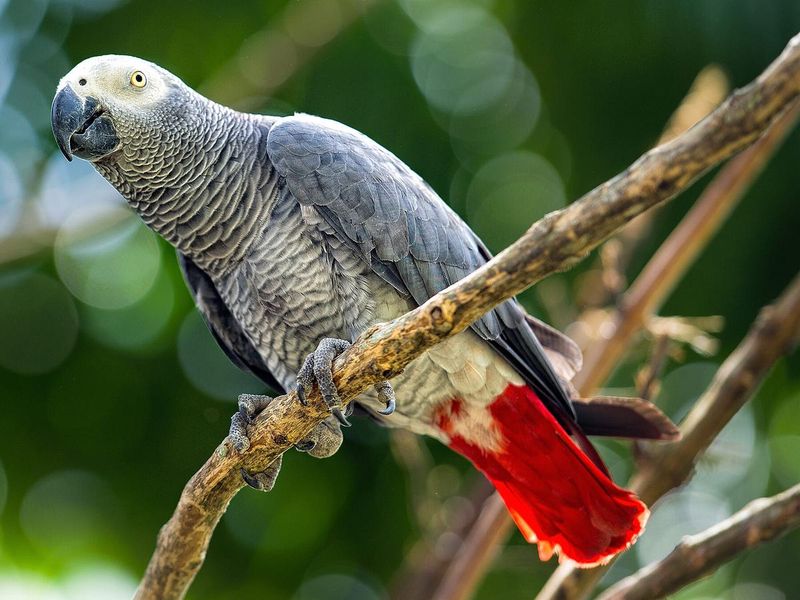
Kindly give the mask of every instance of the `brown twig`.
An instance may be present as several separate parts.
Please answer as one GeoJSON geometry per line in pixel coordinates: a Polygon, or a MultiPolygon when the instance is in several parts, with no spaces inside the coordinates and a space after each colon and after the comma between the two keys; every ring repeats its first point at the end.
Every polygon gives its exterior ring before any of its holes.
{"type": "Polygon", "coordinates": [[[607,342],[593,346],[585,356],[584,367],[576,377],[574,383],[578,389],[596,389],[610,373],[632,337],[642,326],[647,316],[655,313],[708,241],[724,221],[758,175],[795,123],[799,110],[796,105],[756,144],[725,167],[708,187],[687,216],[667,239],[622,298],[617,312],[613,319],[613,333],[607,342]]]}
{"type": "Polygon", "coordinates": [[[598,597],[598,600],[654,600],[664,597],[709,574],[741,552],[771,540],[795,528],[800,527],[800,484],[775,496],[752,501],[745,508],[711,528],[699,534],[687,537],[665,558],[620,581],[598,597]]]}
{"type": "MultiPolygon", "coordinates": [[[[589,397],[611,373],[614,367],[623,356],[633,335],[642,328],[647,317],[657,310],[711,237],[716,231],[777,148],[796,120],[798,111],[796,107],[780,118],[764,137],[723,169],[711,183],[697,202],[655,254],[623,299],[622,306],[628,308],[619,311],[613,316],[614,334],[593,346],[583,368],[574,382],[581,395],[589,397]]],[[[494,535],[491,542],[481,533],[500,526],[507,532],[511,531],[511,522],[498,498],[494,501],[486,503],[470,533],[442,579],[436,594],[437,600],[462,600],[468,598],[489,567],[496,553],[493,542],[505,539],[494,535]]],[[[572,571],[568,565],[558,569],[543,591],[556,589],[560,580],[568,573],[581,578],[593,571],[572,571]]],[[[540,595],[541,599],[560,596],[540,595]]]]}
{"type": "MultiPolygon", "coordinates": [[[[764,308],[742,343],[723,363],[706,392],[699,399],[681,425],[682,437],[680,441],[664,446],[651,446],[650,451],[631,481],[631,487],[649,506],[690,477],[696,461],[740,408],[748,401],[773,364],[796,343],[800,334],[800,274],[798,274],[775,304],[764,308]]],[[[590,570],[579,570],[565,564],[559,567],[539,594],[537,600],[585,599],[610,565],[590,570]]]]}
{"type": "Polygon", "coordinates": [[[636,381],[637,393],[640,398],[647,400],[652,400],[659,386],[659,380],[666,364],[671,341],[669,337],[662,334],[657,337],[655,341],[650,360],[644,368],[637,373],[636,381]]]}
{"type": "MultiPolygon", "coordinates": [[[[686,95],[670,118],[657,143],[662,144],[676,137],[693,126],[713,110],[723,101],[730,91],[730,85],[726,75],[718,65],[708,65],[699,72],[686,95]]],[[[618,287],[610,289],[615,300],[627,286],[624,274],[637,248],[648,235],[660,210],[658,209],[649,212],[636,219],[620,231],[618,235],[606,244],[617,243],[616,254],[618,287]]]]}
{"type": "MultiPolygon", "coordinates": [[[[561,211],[550,214],[532,226],[521,239],[484,266],[419,307],[387,324],[379,324],[364,333],[334,364],[334,381],[344,402],[349,402],[374,384],[399,374],[410,362],[437,343],[468,328],[480,316],[552,272],[568,268],[635,216],[675,196],[710,168],[756,140],[800,95],[800,36],[796,37],[776,61],[753,83],[733,94],[726,102],[693,129],[669,143],[651,150],[625,171],[561,211]]],[[[247,452],[238,455],[226,439],[187,484],[172,518],[160,531],[157,546],[135,598],[141,600],[182,598],[202,563],[213,529],[233,496],[242,487],[240,470],[261,471],[302,438],[329,414],[316,389],[309,396],[309,407],[302,407],[294,393],[276,398],[258,418],[249,432],[251,446],[247,452]]]]}

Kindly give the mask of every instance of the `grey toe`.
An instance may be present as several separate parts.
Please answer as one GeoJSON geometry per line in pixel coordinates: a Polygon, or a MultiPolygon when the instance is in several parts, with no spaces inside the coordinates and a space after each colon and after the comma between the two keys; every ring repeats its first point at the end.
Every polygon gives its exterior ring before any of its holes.
{"type": "Polygon", "coordinates": [[[282,456],[279,456],[276,460],[263,471],[256,473],[249,473],[244,469],[239,470],[243,479],[247,485],[257,490],[267,492],[271,491],[274,486],[281,468],[282,460],[282,456]]]}

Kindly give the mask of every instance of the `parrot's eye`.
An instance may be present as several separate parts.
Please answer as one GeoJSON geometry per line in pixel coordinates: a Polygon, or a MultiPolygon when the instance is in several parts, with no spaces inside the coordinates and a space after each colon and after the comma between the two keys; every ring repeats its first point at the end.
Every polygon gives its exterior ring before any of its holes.
{"type": "Polygon", "coordinates": [[[145,87],[147,81],[146,77],[143,72],[137,70],[132,73],[130,80],[131,83],[134,87],[141,88],[145,87]]]}

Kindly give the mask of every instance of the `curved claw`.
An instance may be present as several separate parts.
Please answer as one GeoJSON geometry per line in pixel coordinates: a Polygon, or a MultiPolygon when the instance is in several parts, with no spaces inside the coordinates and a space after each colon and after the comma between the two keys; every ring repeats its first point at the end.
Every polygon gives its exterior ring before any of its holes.
{"type": "Polygon", "coordinates": [[[338,407],[333,407],[335,408],[331,408],[331,413],[343,427],[350,427],[351,423],[347,419],[338,407]]]}
{"type": "Polygon", "coordinates": [[[308,406],[308,403],[304,386],[298,382],[295,386],[295,390],[297,394],[299,402],[304,406],[308,406]]]}
{"type": "Polygon", "coordinates": [[[390,415],[395,411],[396,405],[396,400],[393,388],[388,381],[384,381],[377,384],[374,387],[378,394],[378,398],[385,404],[385,409],[377,411],[379,414],[386,415],[390,415]]]}
{"type": "Polygon", "coordinates": [[[248,486],[257,490],[260,490],[261,488],[260,484],[257,478],[256,478],[249,473],[243,468],[241,468],[240,473],[242,478],[248,486]]]}
{"type": "Polygon", "coordinates": [[[396,408],[396,401],[393,395],[387,402],[387,406],[383,409],[378,411],[379,414],[386,415],[390,415],[394,413],[396,408]]]}
{"type": "Polygon", "coordinates": [[[281,468],[282,462],[282,456],[280,456],[263,471],[256,473],[251,473],[241,467],[240,474],[244,482],[249,486],[257,490],[268,492],[272,490],[274,486],[281,468]]]}
{"type": "Polygon", "coordinates": [[[317,443],[313,440],[305,440],[295,444],[295,449],[301,452],[308,452],[314,449],[317,443]]]}

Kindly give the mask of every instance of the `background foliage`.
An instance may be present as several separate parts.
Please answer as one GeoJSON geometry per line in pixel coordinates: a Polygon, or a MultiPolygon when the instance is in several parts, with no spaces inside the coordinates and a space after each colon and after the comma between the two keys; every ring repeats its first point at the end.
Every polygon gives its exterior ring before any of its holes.
{"type": "MultiPolygon", "coordinates": [[[[243,108],[272,113],[310,112],[340,120],[372,136],[411,165],[460,212],[496,252],[515,239],[531,222],[611,176],[654,143],[699,70],[718,62],[736,86],[760,72],[800,27],[800,5],[795,1],[631,0],[609,3],[508,0],[312,0],[167,3],[153,0],[0,0],[0,549],[0,599],[128,598],[185,481],[226,433],[235,395],[261,386],[226,363],[191,306],[169,247],[127,213],[118,195],[83,162],[65,163],[49,133],[49,104],[58,79],[83,57],[109,53],[136,54],[158,62],[214,98],[243,108]],[[366,13],[348,27],[346,21],[356,8],[366,13]]],[[[338,455],[322,462],[291,452],[273,494],[240,493],[222,522],[191,598],[386,599],[394,572],[421,529],[447,514],[441,507],[460,502],[474,476],[463,460],[430,443],[437,466],[413,483],[390,454],[387,432],[359,420],[338,455]],[[411,510],[411,482],[426,493],[427,510],[411,510]]],[[[774,298],[798,268],[800,138],[794,134],[666,305],[663,314],[725,316],[718,354],[708,358],[689,351],[668,366],[659,400],[677,420],[705,387],[719,362],[735,346],[762,305],[774,298]]],[[[800,360],[781,361],[755,400],[727,429],[691,484],[661,501],[642,540],[610,573],[611,581],[664,554],[684,535],[705,528],[759,495],[775,492],[800,480],[800,360]]],[[[745,556],[683,593],[683,597],[792,598],[797,588],[798,533],[745,556]]],[[[589,261],[568,273],[554,277],[523,297],[529,309],[574,332],[577,312],[589,302],[597,267],[589,261]]],[[[530,598],[551,570],[518,535],[499,559],[478,597],[530,598]]],[[[653,229],[637,250],[628,275],[632,277],[693,201],[695,190],[660,212],[653,229]]],[[[617,392],[632,393],[632,375],[648,354],[644,340],[611,382],[617,392]]],[[[630,470],[626,447],[609,442],[602,448],[619,478],[630,470]]]]}

